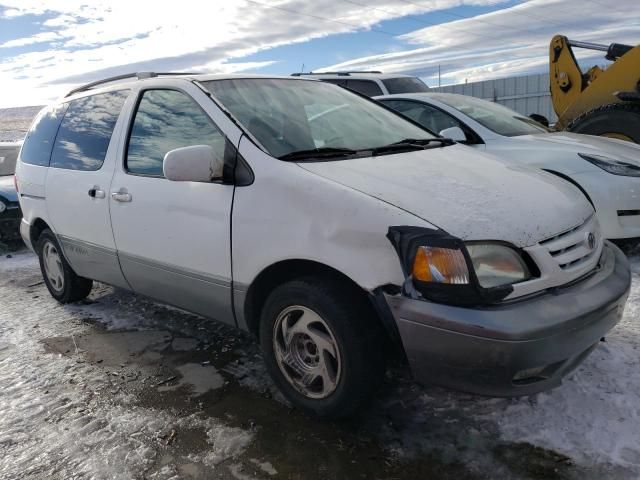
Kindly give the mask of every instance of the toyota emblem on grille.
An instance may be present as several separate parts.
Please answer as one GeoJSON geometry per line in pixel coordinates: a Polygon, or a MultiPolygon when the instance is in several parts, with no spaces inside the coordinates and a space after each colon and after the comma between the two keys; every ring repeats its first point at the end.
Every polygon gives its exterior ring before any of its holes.
{"type": "Polygon", "coordinates": [[[596,238],[594,234],[592,232],[588,232],[586,236],[587,244],[589,249],[592,250],[596,247],[596,238]]]}

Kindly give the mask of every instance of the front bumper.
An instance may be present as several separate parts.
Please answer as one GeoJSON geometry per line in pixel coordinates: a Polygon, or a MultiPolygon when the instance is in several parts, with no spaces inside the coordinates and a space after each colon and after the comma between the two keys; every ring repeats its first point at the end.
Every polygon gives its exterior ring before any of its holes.
{"type": "Polygon", "coordinates": [[[0,214],[0,241],[4,242],[11,241],[11,242],[19,240],[21,239],[20,230],[20,226],[22,215],[19,206],[10,204],[7,209],[0,214]]]}
{"type": "Polygon", "coordinates": [[[596,214],[605,238],[610,239],[626,239],[640,237],[640,179],[636,177],[617,176],[609,174],[594,175],[590,173],[582,173],[571,176],[588,192],[596,210],[596,214]]]}
{"type": "Polygon", "coordinates": [[[625,255],[614,245],[607,241],[596,271],[578,282],[566,287],[553,289],[532,298],[480,309],[472,309],[432,303],[400,296],[385,296],[396,321],[402,342],[414,376],[418,380],[469,392],[494,396],[516,396],[532,394],[559,385],[563,377],[580,363],[621,318],[631,282],[629,265],[625,255]]]}

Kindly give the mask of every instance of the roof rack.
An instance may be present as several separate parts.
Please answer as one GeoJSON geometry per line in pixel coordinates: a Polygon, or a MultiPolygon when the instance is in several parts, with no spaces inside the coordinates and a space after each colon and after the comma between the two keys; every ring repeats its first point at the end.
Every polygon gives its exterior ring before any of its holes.
{"type": "Polygon", "coordinates": [[[197,75],[197,73],[183,72],[178,72],[174,73],[168,72],[136,72],[132,73],[122,74],[85,84],[70,91],[65,97],[68,97],[76,93],[88,90],[100,85],[126,79],[135,78],[139,79],[153,78],[161,76],[180,76],[197,75]]]}
{"type": "Polygon", "coordinates": [[[319,75],[330,75],[349,76],[352,74],[383,74],[383,71],[347,71],[325,72],[300,72],[291,74],[291,76],[319,75]]]}

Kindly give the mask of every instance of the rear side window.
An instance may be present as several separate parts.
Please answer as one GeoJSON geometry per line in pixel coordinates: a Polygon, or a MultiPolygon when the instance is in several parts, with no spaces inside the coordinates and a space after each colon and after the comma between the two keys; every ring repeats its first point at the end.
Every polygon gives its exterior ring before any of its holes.
{"type": "Polygon", "coordinates": [[[370,97],[375,96],[382,95],[383,93],[381,89],[375,81],[367,80],[359,80],[349,79],[346,84],[346,87],[357,92],[370,97]]]}
{"type": "Polygon", "coordinates": [[[464,129],[460,122],[450,115],[438,109],[425,104],[411,101],[399,100],[383,100],[383,103],[396,110],[400,113],[410,118],[423,126],[433,132],[438,133],[443,130],[452,127],[459,127],[464,129]]]}
{"type": "Polygon", "coordinates": [[[184,93],[173,90],[146,90],[140,101],[131,130],[128,148],[126,168],[130,173],[163,177],[163,160],[166,153],[173,149],[196,145],[210,145],[221,158],[225,158],[225,136],[192,98],[184,93]]]}
{"type": "Polygon", "coordinates": [[[69,104],[62,104],[43,109],[36,118],[24,141],[21,156],[21,162],[28,164],[42,166],[49,166],[53,146],[60,124],[69,104]]]}
{"type": "Polygon", "coordinates": [[[66,113],[60,126],[51,157],[51,167],[75,170],[92,171],[99,170],[103,164],[115,125],[129,92],[129,90],[104,93],[78,99],[70,102],[66,113]]]}
{"type": "Polygon", "coordinates": [[[420,93],[429,91],[428,87],[421,79],[414,77],[400,77],[396,78],[392,78],[381,80],[390,94],[409,93],[420,93]]]}

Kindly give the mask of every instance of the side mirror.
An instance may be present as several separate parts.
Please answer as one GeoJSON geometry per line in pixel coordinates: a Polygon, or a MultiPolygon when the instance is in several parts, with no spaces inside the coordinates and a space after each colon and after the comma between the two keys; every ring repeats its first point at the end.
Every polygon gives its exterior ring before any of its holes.
{"type": "Polygon", "coordinates": [[[219,157],[211,146],[205,145],[195,145],[172,150],[166,153],[163,162],[163,169],[164,175],[168,180],[175,181],[208,182],[222,179],[223,173],[224,161],[219,157]]]}
{"type": "Polygon", "coordinates": [[[549,121],[545,116],[538,114],[533,113],[529,115],[529,118],[539,123],[548,128],[549,126],[549,121]]]}
{"type": "Polygon", "coordinates": [[[465,134],[463,130],[457,126],[447,128],[439,132],[442,137],[449,138],[457,142],[465,142],[467,139],[465,134]]]}

